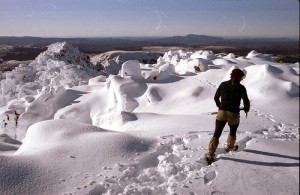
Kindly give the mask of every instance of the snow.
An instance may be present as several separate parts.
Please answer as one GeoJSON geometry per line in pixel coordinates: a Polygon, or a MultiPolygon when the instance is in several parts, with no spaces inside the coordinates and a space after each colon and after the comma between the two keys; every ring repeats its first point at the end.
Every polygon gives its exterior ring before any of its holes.
{"type": "Polygon", "coordinates": [[[146,64],[152,64],[156,62],[157,60],[161,55],[161,53],[155,52],[135,51],[111,51],[103,53],[93,56],[90,61],[94,64],[100,65],[107,73],[117,75],[121,69],[123,63],[127,62],[125,61],[136,60],[146,64]]]}
{"type": "MultiPolygon", "coordinates": [[[[299,194],[299,64],[283,64],[275,62],[267,55],[252,51],[245,57],[236,57],[233,53],[221,55],[203,50],[192,52],[179,50],[166,52],[163,56],[157,58],[157,64],[140,63],[134,52],[129,52],[125,61],[119,65],[121,69],[114,73],[110,72],[117,65],[109,62],[102,72],[95,65],[91,64],[86,56],[67,43],[55,43],[30,63],[21,65],[12,71],[1,75],[0,113],[1,118],[0,153],[0,194],[166,194],[299,194]],[[241,111],[241,121],[237,134],[238,151],[226,153],[225,148],[229,127],[225,127],[217,152],[217,161],[208,166],[204,159],[208,144],[214,129],[215,117],[212,113],[217,110],[213,97],[218,85],[229,78],[231,70],[237,67],[243,69],[247,77],[241,83],[246,87],[251,103],[251,109],[247,116],[241,111]]],[[[112,50],[111,54],[121,52],[112,50]]]]}
{"type": "Polygon", "coordinates": [[[127,61],[122,64],[121,75],[123,77],[130,77],[134,79],[141,79],[142,77],[141,73],[141,69],[139,61],[135,60],[130,60],[128,61],[127,61]]]}

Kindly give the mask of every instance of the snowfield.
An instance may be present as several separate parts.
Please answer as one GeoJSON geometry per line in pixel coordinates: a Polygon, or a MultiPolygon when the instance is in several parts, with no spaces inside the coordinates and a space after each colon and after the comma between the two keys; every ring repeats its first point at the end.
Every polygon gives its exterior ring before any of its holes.
{"type": "Polygon", "coordinates": [[[51,45],[33,61],[29,64],[21,64],[12,71],[1,74],[0,109],[1,125],[0,134],[0,194],[87,194],[91,195],[106,194],[132,194],[136,195],[157,194],[299,194],[299,64],[283,64],[275,62],[270,56],[254,51],[245,56],[215,54],[211,51],[202,50],[194,52],[171,50],[158,58],[156,64],[144,64],[137,61],[138,56],[130,58],[136,52],[129,52],[121,66],[109,59],[101,65],[95,57],[93,65],[88,57],[66,42],[51,45]],[[247,116],[241,111],[241,121],[237,134],[238,151],[226,153],[225,148],[229,127],[225,127],[216,154],[218,160],[209,166],[204,159],[209,141],[214,132],[216,106],[213,98],[218,85],[229,78],[230,73],[233,68],[240,68],[247,74],[242,84],[246,87],[251,104],[251,109],[247,116]]]}

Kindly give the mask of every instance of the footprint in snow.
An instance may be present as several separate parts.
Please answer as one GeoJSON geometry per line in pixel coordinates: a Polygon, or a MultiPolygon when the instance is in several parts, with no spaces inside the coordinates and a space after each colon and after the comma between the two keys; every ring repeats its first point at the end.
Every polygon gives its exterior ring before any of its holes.
{"type": "Polygon", "coordinates": [[[206,185],[210,185],[211,184],[213,180],[215,180],[217,176],[217,172],[216,171],[212,171],[207,173],[204,175],[204,182],[206,185]]]}
{"type": "Polygon", "coordinates": [[[175,136],[173,135],[164,135],[166,136],[162,136],[159,138],[164,139],[173,138],[175,136]]]}
{"type": "Polygon", "coordinates": [[[198,134],[200,132],[198,131],[189,131],[188,134],[198,134]]]}

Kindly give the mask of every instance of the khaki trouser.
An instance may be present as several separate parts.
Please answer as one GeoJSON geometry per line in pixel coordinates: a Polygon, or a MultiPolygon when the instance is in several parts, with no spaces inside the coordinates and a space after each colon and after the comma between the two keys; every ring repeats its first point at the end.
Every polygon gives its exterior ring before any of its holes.
{"type": "Polygon", "coordinates": [[[207,158],[209,160],[213,160],[215,156],[215,152],[217,148],[219,143],[219,139],[226,124],[227,122],[230,127],[230,133],[227,140],[227,149],[228,151],[233,150],[236,139],[236,132],[240,122],[240,117],[239,113],[230,112],[230,111],[219,110],[217,115],[216,118],[216,125],[214,134],[209,144],[207,158]]]}
{"type": "Polygon", "coordinates": [[[238,125],[240,122],[240,117],[239,113],[230,112],[230,111],[219,110],[217,115],[216,118],[217,120],[227,122],[229,123],[227,124],[232,126],[234,125],[238,125]]]}

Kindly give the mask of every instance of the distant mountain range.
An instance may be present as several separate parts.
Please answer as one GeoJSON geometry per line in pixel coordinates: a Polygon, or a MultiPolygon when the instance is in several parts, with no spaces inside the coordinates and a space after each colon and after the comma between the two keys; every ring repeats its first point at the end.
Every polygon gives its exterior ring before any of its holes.
{"type": "Polygon", "coordinates": [[[162,43],[173,44],[181,44],[193,46],[194,45],[205,45],[218,44],[224,42],[224,39],[219,37],[209,36],[204,35],[200,35],[188,34],[190,35],[182,36],[177,36],[162,38],[156,40],[162,43]]]}
{"type": "Polygon", "coordinates": [[[93,48],[94,46],[111,47],[122,47],[130,45],[138,47],[143,46],[159,45],[170,46],[176,45],[177,46],[205,46],[210,45],[243,46],[250,47],[257,44],[269,46],[270,45],[286,43],[295,43],[300,41],[295,39],[281,38],[226,38],[211,36],[190,34],[185,36],[160,37],[130,38],[52,38],[30,37],[27,36],[23,37],[15,37],[5,36],[0,37],[0,44],[15,45],[45,46],[57,42],[61,42],[66,41],[70,43],[79,47],[83,45],[88,45],[93,48]]]}

